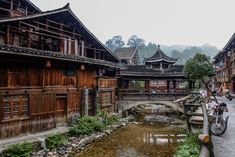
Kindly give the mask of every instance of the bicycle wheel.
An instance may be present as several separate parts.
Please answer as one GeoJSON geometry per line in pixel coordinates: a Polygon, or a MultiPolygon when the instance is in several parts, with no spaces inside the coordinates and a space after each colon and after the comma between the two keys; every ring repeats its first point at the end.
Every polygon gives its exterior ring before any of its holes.
{"type": "Polygon", "coordinates": [[[216,122],[216,118],[213,119],[211,123],[211,131],[213,135],[219,136],[223,134],[226,130],[226,124],[225,120],[221,117],[218,117],[217,124],[216,122]]]}

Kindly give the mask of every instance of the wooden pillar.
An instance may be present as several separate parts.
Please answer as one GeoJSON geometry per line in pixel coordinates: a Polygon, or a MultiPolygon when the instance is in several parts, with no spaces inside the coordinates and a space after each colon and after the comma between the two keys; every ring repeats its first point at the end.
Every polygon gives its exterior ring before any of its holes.
{"type": "Polygon", "coordinates": [[[176,80],[173,80],[173,89],[176,89],[176,80]]]}
{"type": "Polygon", "coordinates": [[[148,94],[148,100],[150,100],[150,82],[151,81],[147,80],[147,84],[148,94]]]}
{"type": "Polygon", "coordinates": [[[97,96],[98,92],[97,88],[94,88],[93,91],[93,114],[96,115],[97,109],[97,96]]]}
{"type": "Polygon", "coordinates": [[[81,41],[81,56],[85,56],[85,50],[84,41],[81,41]]]}
{"type": "Polygon", "coordinates": [[[94,57],[96,60],[96,47],[94,50],[94,57]]]}
{"type": "Polygon", "coordinates": [[[192,89],[192,81],[191,80],[187,81],[189,82],[189,89],[192,89]]]}
{"type": "Polygon", "coordinates": [[[68,54],[71,54],[71,38],[69,38],[68,41],[68,54]]]}
{"type": "Polygon", "coordinates": [[[68,39],[64,38],[64,54],[67,54],[67,40],[68,39]]]}
{"type": "Polygon", "coordinates": [[[184,115],[186,119],[187,127],[189,132],[191,132],[192,131],[191,126],[189,122],[190,122],[189,116],[187,115],[188,109],[188,107],[186,105],[186,100],[184,100],[183,103],[184,111],[184,115]]]}
{"type": "Polygon", "coordinates": [[[170,85],[170,80],[167,80],[167,91],[169,94],[170,89],[169,86],[170,88],[169,83],[170,85]]]}
{"type": "Polygon", "coordinates": [[[75,55],[78,55],[78,40],[75,40],[75,55]]]}
{"type": "Polygon", "coordinates": [[[13,0],[11,0],[10,5],[10,9],[12,12],[13,8],[13,0]]]}
{"type": "Polygon", "coordinates": [[[9,42],[10,36],[10,29],[8,25],[6,29],[8,29],[6,31],[5,40],[5,44],[7,44],[7,45],[11,43],[9,43],[10,41],[9,42]]]}
{"type": "Polygon", "coordinates": [[[82,107],[83,115],[88,115],[88,109],[89,111],[88,105],[88,101],[89,89],[86,87],[84,87],[82,93],[82,107]]]}

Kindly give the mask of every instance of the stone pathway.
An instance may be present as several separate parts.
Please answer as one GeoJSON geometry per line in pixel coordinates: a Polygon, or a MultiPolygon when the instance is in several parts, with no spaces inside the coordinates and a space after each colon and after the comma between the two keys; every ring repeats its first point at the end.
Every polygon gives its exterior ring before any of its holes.
{"type": "Polygon", "coordinates": [[[46,131],[33,134],[29,134],[20,136],[14,137],[3,139],[0,140],[0,152],[4,149],[8,147],[8,146],[13,144],[25,142],[25,141],[30,142],[39,141],[44,139],[47,135],[59,133],[64,133],[69,131],[69,128],[65,126],[60,126],[62,127],[59,127],[46,131]]]}
{"type": "Polygon", "coordinates": [[[232,101],[230,101],[224,97],[219,97],[218,100],[220,102],[226,102],[228,106],[229,110],[229,112],[228,113],[224,113],[224,117],[229,116],[228,125],[227,131],[222,135],[220,136],[212,136],[212,140],[214,148],[214,151],[215,157],[235,157],[235,99],[234,97],[232,101]]]}

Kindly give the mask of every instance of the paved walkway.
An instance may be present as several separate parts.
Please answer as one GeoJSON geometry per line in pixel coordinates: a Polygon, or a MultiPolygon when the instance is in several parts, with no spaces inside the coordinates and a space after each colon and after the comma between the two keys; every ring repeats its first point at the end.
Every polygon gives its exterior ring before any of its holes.
{"type": "Polygon", "coordinates": [[[229,116],[228,126],[227,130],[223,135],[219,136],[212,136],[212,140],[214,148],[214,151],[215,157],[235,157],[235,98],[231,101],[223,97],[219,97],[218,100],[220,102],[226,102],[228,106],[229,110],[229,112],[228,113],[224,113],[224,117],[229,116]]]}
{"type": "Polygon", "coordinates": [[[30,134],[14,137],[4,139],[0,140],[0,152],[4,149],[8,147],[8,146],[13,144],[25,142],[25,141],[30,142],[39,141],[44,140],[47,135],[59,133],[63,133],[68,132],[69,128],[65,126],[60,126],[62,127],[58,127],[47,131],[35,133],[36,134],[30,134]]]}

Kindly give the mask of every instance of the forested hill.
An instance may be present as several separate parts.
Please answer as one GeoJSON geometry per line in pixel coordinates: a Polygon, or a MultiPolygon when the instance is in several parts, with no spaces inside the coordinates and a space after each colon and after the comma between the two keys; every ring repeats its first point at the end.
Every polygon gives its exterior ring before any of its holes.
{"type": "MultiPolygon", "coordinates": [[[[182,45],[171,45],[173,46],[160,45],[163,52],[164,52],[169,56],[173,57],[174,58],[178,58],[178,60],[176,64],[184,64],[187,60],[188,59],[192,57],[197,53],[203,53],[212,58],[219,50],[217,47],[207,44],[205,44],[200,46],[182,45]]],[[[136,46],[138,49],[139,54],[141,62],[143,62],[144,58],[146,58],[150,57],[156,52],[157,48],[157,44],[152,42],[146,43],[145,40],[134,35],[129,38],[127,43],[124,42],[121,36],[117,35],[119,36],[115,36],[107,41],[106,40],[106,45],[110,50],[115,51],[116,48],[128,46],[136,46]]]]}

